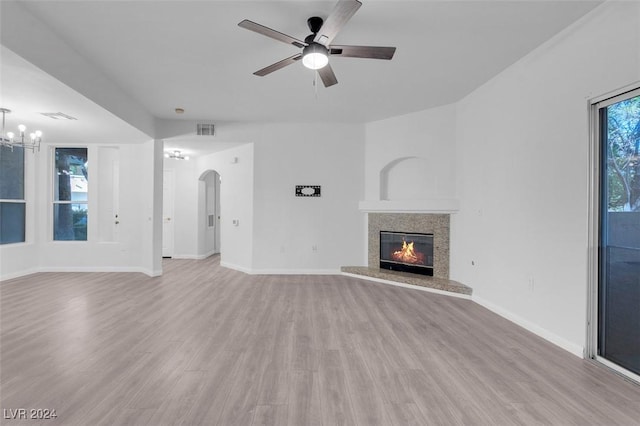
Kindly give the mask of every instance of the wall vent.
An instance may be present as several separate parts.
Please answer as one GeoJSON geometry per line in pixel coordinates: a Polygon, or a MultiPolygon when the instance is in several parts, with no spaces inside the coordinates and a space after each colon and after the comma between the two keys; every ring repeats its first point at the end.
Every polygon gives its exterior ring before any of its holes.
{"type": "Polygon", "coordinates": [[[197,124],[197,135],[212,136],[214,135],[214,125],[212,124],[197,124]]]}
{"type": "Polygon", "coordinates": [[[61,112],[44,112],[40,114],[42,115],[56,120],[60,119],[71,120],[77,120],[77,118],[71,116],[63,113],[61,112]]]}

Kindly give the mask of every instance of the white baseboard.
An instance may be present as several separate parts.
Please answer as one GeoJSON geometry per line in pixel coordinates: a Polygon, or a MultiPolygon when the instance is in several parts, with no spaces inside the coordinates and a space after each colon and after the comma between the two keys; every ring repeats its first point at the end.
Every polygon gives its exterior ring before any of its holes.
{"type": "Polygon", "coordinates": [[[203,255],[202,254],[202,258],[207,258],[214,255],[219,254],[220,254],[220,251],[216,250],[213,250],[208,252],[203,255]]]}
{"type": "Polygon", "coordinates": [[[38,272],[50,273],[57,272],[67,272],[71,273],[78,272],[140,272],[138,268],[134,271],[131,270],[135,268],[125,267],[109,267],[99,266],[101,267],[93,266],[82,267],[76,266],[47,266],[38,268],[38,272]]]}
{"type": "Polygon", "coordinates": [[[580,358],[584,358],[584,348],[557,335],[540,326],[525,319],[511,312],[488,301],[474,295],[471,299],[476,303],[531,332],[559,347],[580,358]]]}
{"type": "Polygon", "coordinates": [[[202,260],[207,258],[213,255],[219,253],[215,251],[213,251],[200,255],[187,254],[181,255],[174,255],[170,257],[173,259],[194,260],[202,260]]]}
{"type": "Polygon", "coordinates": [[[152,277],[158,276],[162,275],[162,270],[152,270],[145,268],[138,267],[104,266],[96,266],[80,267],[74,266],[72,267],[41,267],[35,272],[129,272],[142,273],[152,277]]]}
{"type": "Polygon", "coordinates": [[[30,269],[3,275],[0,277],[0,281],[4,281],[22,277],[37,273],[56,272],[68,272],[72,273],[77,272],[115,272],[138,273],[142,273],[151,277],[162,276],[162,270],[150,270],[145,268],[135,267],[109,267],[99,266],[97,267],[43,267],[30,269]]]}
{"type": "Polygon", "coordinates": [[[458,298],[471,300],[471,296],[464,294],[446,291],[403,283],[382,279],[373,277],[369,277],[345,272],[342,272],[342,276],[343,275],[364,280],[372,281],[385,284],[406,288],[423,291],[431,293],[439,294],[458,298]]]}
{"type": "Polygon", "coordinates": [[[155,277],[162,276],[163,271],[161,270],[163,269],[157,270],[140,269],[136,272],[140,272],[145,274],[149,276],[150,277],[155,277]]]}
{"type": "Polygon", "coordinates": [[[243,266],[230,263],[229,262],[221,261],[220,266],[231,269],[235,270],[248,274],[252,274],[251,268],[247,268],[243,266]]]}
{"type": "Polygon", "coordinates": [[[30,269],[24,270],[2,275],[0,277],[0,282],[22,277],[30,275],[35,273],[40,272],[40,270],[36,268],[32,268],[30,269]]]}

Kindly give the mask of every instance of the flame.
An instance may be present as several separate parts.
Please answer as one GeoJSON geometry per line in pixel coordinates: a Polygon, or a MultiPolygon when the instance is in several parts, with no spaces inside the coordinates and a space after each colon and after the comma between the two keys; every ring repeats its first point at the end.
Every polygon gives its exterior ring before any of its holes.
{"type": "Polygon", "coordinates": [[[425,264],[425,255],[419,251],[415,250],[413,241],[408,243],[403,239],[403,244],[401,250],[394,251],[391,256],[393,260],[405,263],[416,264],[425,264]]]}

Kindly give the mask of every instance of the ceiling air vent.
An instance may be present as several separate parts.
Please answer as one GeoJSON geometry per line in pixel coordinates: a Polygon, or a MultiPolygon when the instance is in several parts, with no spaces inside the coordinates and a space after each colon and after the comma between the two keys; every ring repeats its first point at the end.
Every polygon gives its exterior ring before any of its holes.
{"type": "Polygon", "coordinates": [[[77,120],[77,118],[71,116],[63,113],[61,112],[44,112],[40,115],[46,116],[52,119],[59,120],[59,119],[72,120],[77,120]]]}
{"type": "Polygon", "coordinates": [[[212,136],[214,135],[214,125],[212,124],[197,124],[197,135],[212,136]]]}

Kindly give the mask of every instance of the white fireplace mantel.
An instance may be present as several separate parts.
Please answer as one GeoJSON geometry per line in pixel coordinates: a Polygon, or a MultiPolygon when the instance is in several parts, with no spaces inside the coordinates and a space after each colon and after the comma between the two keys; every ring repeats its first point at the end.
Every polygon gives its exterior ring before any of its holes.
{"type": "Polygon", "coordinates": [[[455,213],[459,211],[459,203],[458,199],[450,198],[440,198],[436,199],[414,200],[367,200],[359,202],[359,210],[365,212],[394,213],[434,213],[438,214],[455,213]]]}

